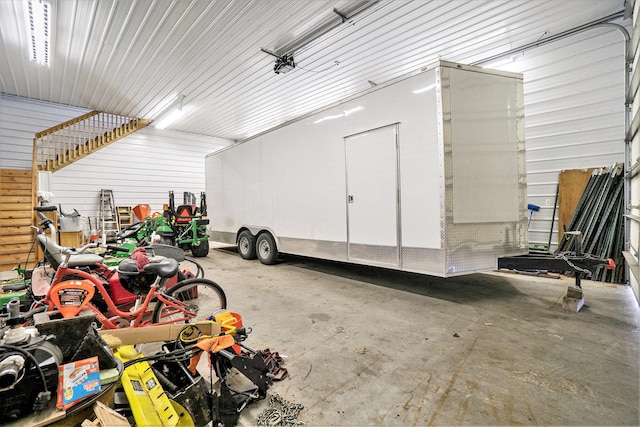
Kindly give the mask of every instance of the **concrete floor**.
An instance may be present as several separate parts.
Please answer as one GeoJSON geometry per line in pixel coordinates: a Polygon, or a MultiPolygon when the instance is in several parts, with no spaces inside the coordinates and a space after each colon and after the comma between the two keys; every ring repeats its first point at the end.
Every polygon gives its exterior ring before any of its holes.
{"type": "MultiPolygon", "coordinates": [[[[554,279],[500,273],[486,273],[446,279],[284,255],[276,266],[264,266],[258,261],[245,261],[231,248],[217,247],[205,258],[200,259],[208,277],[221,285],[227,293],[229,310],[242,314],[244,325],[254,328],[245,344],[256,350],[267,348],[285,355],[289,378],[275,383],[268,392],[305,406],[297,419],[309,425],[371,426],[381,425],[640,425],[639,307],[629,287],[583,281],[586,304],[578,314],[562,310],[562,300],[567,285],[574,283],[570,278],[554,279]]],[[[254,403],[241,413],[240,425],[255,425],[258,414],[268,407],[268,399],[254,403]]]]}

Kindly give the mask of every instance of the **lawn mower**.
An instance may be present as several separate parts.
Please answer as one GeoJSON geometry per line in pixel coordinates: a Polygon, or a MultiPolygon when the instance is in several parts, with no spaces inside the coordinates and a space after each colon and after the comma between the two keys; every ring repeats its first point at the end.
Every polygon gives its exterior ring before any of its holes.
{"type": "Polygon", "coordinates": [[[196,205],[196,198],[193,193],[185,192],[183,204],[176,206],[174,192],[169,191],[169,203],[165,205],[163,214],[156,213],[142,221],[122,230],[118,234],[117,239],[121,241],[132,239],[138,242],[138,246],[157,243],[180,247],[183,251],[190,250],[194,257],[206,257],[209,251],[208,237],[206,228],[210,221],[206,217],[206,197],[203,191],[200,197],[200,206],[196,205]]]}

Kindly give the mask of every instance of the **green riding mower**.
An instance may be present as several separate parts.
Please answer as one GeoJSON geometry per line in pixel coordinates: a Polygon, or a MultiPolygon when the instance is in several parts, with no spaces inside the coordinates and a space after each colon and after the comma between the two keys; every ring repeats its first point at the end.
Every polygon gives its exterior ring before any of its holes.
{"type": "Polygon", "coordinates": [[[169,191],[169,203],[165,205],[163,215],[157,214],[122,230],[118,235],[118,240],[133,239],[141,246],[158,243],[179,247],[186,251],[190,250],[194,257],[204,257],[208,255],[209,247],[207,228],[209,221],[206,217],[206,197],[203,191],[200,196],[200,206],[195,204],[196,199],[193,193],[185,192],[183,204],[175,206],[174,191],[169,191]]]}

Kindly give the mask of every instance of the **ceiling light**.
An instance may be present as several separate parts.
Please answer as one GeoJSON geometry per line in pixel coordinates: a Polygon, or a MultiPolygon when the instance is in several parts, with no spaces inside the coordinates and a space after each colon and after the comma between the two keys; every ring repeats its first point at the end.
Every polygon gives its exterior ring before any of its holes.
{"type": "Polygon", "coordinates": [[[30,41],[30,56],[31,60],[43,65],[49,66],[49,51],[50,29],[50,17],[51,9],[49,3],[44,0],[28,0],[27,5],[27,13],[28,19],[27,28],[30,41]]]}
{"type": "Polygon", "coordinates": [[[181,109],[176,109],[172,111],[165,117],[156,124],[155,127],[159,129],[163,129],[165,128],[179,119],[184,115],[184,111],[181,109]]]}
{"type": "Polygon", "coordinates": [[[176,108],[169,111],[168,113],[161,115],[154,126],[159,129],[164,129],[185,115],[185,112],[183,107],[184,95],[183,95],[178,99],[179,103],[175,102],[171,104],[171,107],[176,106],[176,108]]]}

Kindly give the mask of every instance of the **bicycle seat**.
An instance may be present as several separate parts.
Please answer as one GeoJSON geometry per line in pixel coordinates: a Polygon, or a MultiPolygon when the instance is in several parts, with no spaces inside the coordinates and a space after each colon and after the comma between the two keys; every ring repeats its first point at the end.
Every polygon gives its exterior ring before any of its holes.
{"type": "Polygon", "coordinates": [[[169,258],[164,258],[157,262],[152,262],[144,266],[144,272],[147,273],[155,274],[163,278],[168,278],[173,276],[177,274],[179,268],[179,264],[175,259],[169,258]]]}
{"type": "MultiPolygon", "coordinates": [[[[61,252],[63,248],[57,244],[50,238],[42,234],[38,234],[36,237],[38,243],[42,250],[47,261],[48,261],[52,268],[57,269],[62,262],[64,258],[61,252]]],[[[90,267],[103,262],[103,257],[96,254],[73,254],[69,260],[68,267],[72,268],[85,267],[90,267]]]]}

